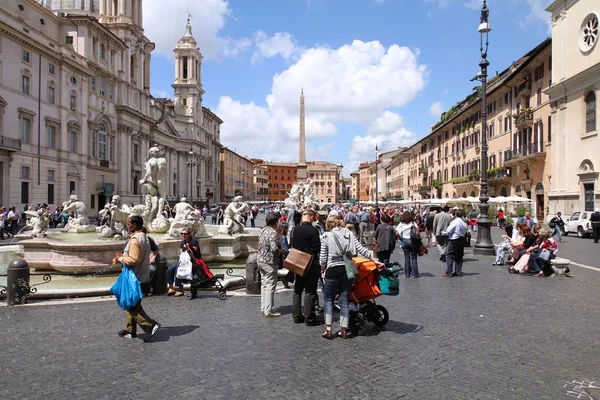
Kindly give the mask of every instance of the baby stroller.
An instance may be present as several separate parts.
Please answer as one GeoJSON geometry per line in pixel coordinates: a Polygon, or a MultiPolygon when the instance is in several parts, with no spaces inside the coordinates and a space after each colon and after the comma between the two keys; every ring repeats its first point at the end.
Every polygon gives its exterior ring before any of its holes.
{"type": "Polygon", "coordinates": [[[386,264],[384,268],[380,271],[376,264],[370,260],[360,257],[355,257],[353,260],[359,272],[360,277],[353,287],[349,295],[350,303],[350,328],[354,335],[365,335],[368,331],[370,322],[380,327],[384,326],[389,320],[389,314],[387,310],[384,306],[376,304],[375,299],[383,294],[388,295],[397,295],[399,291],[398,273],[403,269],[398,262],[386,264]]]}
{"type": "Polygon", "coordinates": [[[218,292],[218,297],[221,301],[226,299],[226,290],[222,282],[224,275],[222,274],[213,274],[203,260],[199,258],[194,258],[192,252],[188,250],[187,252],[191,256],[193,280],[181,280],[185,283],[189,283],[190,289],[185,295],[186,299],[191,300],[197,297],[198,289],[215,288],[218,292]]]}

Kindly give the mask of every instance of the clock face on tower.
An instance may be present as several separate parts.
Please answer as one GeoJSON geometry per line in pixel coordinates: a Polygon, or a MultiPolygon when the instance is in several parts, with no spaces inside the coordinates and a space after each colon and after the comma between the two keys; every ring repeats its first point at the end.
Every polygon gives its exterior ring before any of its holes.
{"type": "Polygon", "coordinates": [[[600,30],[599,22],[600,18],[598,14],[593,12],[586,16],[581,25],[579,37],[579,46],[580,50],[584,53],[588,53],[593,50],[599,38],[600,30]]]}

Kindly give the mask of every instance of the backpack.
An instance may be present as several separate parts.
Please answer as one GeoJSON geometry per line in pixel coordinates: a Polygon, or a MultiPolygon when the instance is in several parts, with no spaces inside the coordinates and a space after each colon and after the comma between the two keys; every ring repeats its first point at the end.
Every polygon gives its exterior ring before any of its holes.
{"type": "Polygon", "coordinates": [[[417,244],[421,242],[421,237],[418,229],[414,223],[413,224],[410,229],[410,238],[413,243],[417,244]]]}

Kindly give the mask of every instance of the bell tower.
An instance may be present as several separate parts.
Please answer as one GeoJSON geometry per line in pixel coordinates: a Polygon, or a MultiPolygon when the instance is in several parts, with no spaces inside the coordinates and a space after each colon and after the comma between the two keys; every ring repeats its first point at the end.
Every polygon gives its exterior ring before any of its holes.
{"type": "Polygon", "coordinates": [[[186,29],[184,35],[178,42],[174,50],[176,59],[175,66],[175,79],[173,84],[174,92],[175,112],[179,115],[183,115],[192,119],[197,124],[201,125],[202,107],[202,97],[205,92],[202,90],[201,74],[202,55],[193,36],[190,20],[190,15],[187,20],[186,29]]]}

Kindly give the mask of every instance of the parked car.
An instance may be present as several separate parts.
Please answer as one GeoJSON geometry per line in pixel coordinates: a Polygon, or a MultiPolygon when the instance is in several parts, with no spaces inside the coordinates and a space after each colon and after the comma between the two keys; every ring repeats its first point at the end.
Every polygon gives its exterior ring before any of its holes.
{"type": "Polygon", "coordinates": [[[586,237],[593,234],[592,225],[589,219],[591,212],[576,212],[569,217],[565,219],[565,228],[566,234],[571,233],[576,233],[580,237],[586,237]]]}

